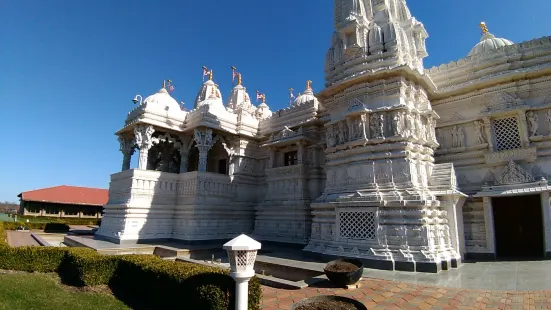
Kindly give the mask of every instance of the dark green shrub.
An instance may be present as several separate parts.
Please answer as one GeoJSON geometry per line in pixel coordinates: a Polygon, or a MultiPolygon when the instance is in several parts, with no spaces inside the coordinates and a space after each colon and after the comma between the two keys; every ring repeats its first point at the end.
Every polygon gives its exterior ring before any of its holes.
{"type": "Polygon", "coordinates": [[[15,270],[31,272],[57,272],[65,257],[67,251],[65,248],[32,246],[26,247],[11,247],[7,245],[2,245],[0,248],[0,269],[15,270]]]}
{"type": "Polygon", "coordinates": [[[68,232],[70,229],[69,225],[68,225],[64,223],[47,223],[44,228],[44,231],[47,232],[68,232]]]}
{"type": "MultiPolygon", "coordinates": [[[[194,309],[205,309],[220,310],[233,309],[235,302],[235,283],[226,270],[190,263],[167,261],[152,255],[130,255],[114,256],[102,255],[90,249],[84,248],[28,247],[20,247],[12,248],[5,242],[6,238],[5,226],[11,226],[6,223],[0,223],[0,269],[15,270],[31,272],[58,272],[63,280],[68,284],[81,286],[85,285],[89,286],[105,284],[109,284],[116,296],[133,308],[142,309],[182,308],[182,302],[194,309]]],[[[254,276],[249,283],[249,310],[260,310],[261,289],[258,279],[254,276]]]]}
{"type": "MultiPolygon", "coordinates": [[[[161,309],[168,308],[181,307],[181,300],[188,300],[193,302],[194,309],[233,309],[235,302],[235,283],[226,270],[190,263],[166,261],[153,256],[125,256],[120,259],[116,275],[111,284],[114,291],[119,292],[119,296],[124,300],[126,296],[132,295],[136,303],[161,309]],[[138,295],[140,300],[135,300],[138,295]]],[[[261,290],[257,277],[250,280],[249,303],[249,310],[259,309],[261,290]]]]}
{"type": "Polygon", "coordinates": [[[65,283],[76,286],[85,286],[104,285],[108,284],[115,273],[118,265],[119,257],[117,256],[101,255],[91,249],[85,248],[70,248],[66,255],[65,259],[59,273],[65,283]]]}

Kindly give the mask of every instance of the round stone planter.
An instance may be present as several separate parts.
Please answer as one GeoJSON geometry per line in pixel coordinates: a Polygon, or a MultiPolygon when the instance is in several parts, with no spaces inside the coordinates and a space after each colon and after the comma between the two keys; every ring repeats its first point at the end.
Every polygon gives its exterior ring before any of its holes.
{"type": "Polygon", "coordinates": [[[330,262],[325,266],[324,271],[325,275],[334,286],[339,287],[345,287],[349,285],[357,283],[360,279],[363,273],[363,263],[356,259],[339,259],[330,262]],[[351,268],[343,268],[350,266],[350,264],[356,267],[354,270],[348,270],[351,268]],[[345,263],[342,267],[337,265],[345,263]],[[347,271],[338,271],[339,270],[345,270],[347,271]]]}
{"type": "Polygon", "coordinates": [[[305,299],[292,305],[290,310],[309,310],[313,309],[324,310],[367,310],[366,306],[357,300],[340,296],[327,296],[323,295],[305,299]]]}

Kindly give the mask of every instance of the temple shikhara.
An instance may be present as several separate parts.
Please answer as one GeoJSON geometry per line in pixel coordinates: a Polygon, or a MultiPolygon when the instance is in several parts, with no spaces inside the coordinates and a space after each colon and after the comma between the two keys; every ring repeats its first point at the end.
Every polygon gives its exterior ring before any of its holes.
{"type": "Polygon", "coordinates": [[[353,257],[362,259],[368,267],[375,268],[434,272],[455,267],[465,258],[551,257],[550,186],[547,179],[551,172],[551,36],[516,43],[492,35],[485,23],[480,24],[482,38],[463,59],[424,70],[423,59],[429,55],[424,44],[429,32],[412,16],[404,0],[334,0],[334,29],[325,60],[325,88],[315,94],[311,82],[296,96],[286,108],[276,111],[269,109],[269,96],[256,92],[251,98],[240,73],[233,66],[234,86],[226,97],[219,88],[212,69],[204,67],[205,82],[201,85],[192,108],[186,112],[170,94],[171,84],[168,80],[159,91],[143,100],[137,95],[137,106],[128,114],[124,126],[117,133],[123,158],[122,171],[111,175],[108,201],[97,237],[119,243],[128,243],[172,239],[193,243],[205,243],[233,238],[243,232],[260,241],[299,245],[301,253],[321,257],[353,257]],[[130,169],[133,152],[139,152],[137,168],[130,169]]]}

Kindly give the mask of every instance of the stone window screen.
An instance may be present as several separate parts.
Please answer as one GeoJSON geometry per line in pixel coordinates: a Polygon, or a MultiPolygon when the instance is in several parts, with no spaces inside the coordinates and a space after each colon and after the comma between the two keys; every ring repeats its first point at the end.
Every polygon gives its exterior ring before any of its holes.
{"type": "Polygon", "coordinates": [[[376,229],[377,225],[376,210],[375,208],[346,208],[338,210],[337,215],[337,231],[339,240],[359,241],[372,240],[376,240],[376,229]]]}
{"type": "Polygon", "coordinates": [[[518,126],[518,122],[516,117],[511,117],[507,118],[493,119],[493,128],[495,137],[496,147],[497,151],[515,149],[522,147],[518,126]]]}
{"type": "Polygon", "coordinates": [[[256,258],[257,251],[256,251],[237,250],[239,251],[228,251],[230,255],[228,255],[230,266],[235,264],[237,273],[238,272],[245,271],[247,268],[247,266],[253,266],[256,258]]]}

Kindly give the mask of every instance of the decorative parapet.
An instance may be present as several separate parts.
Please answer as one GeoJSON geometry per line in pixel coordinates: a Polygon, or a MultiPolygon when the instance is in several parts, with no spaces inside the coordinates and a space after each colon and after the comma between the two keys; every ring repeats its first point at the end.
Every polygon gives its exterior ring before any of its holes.
{"type": "Polygon", "coordinates": [[[294,165],[290,166],[287,166],[268,169],[266,169],[266,173],[268,177],[268,179],[285,178],[291,178],[299,176],[302,176],[305,172],[306,166],[304,165],[294,165]]]}
{"type": "Polygon", "coordinates": [[[275,134],[270,135],[268,142],[262,145],[262,147],[277,146],[281,146],[292,143],[295,143],[301,140],[306,140],[312,142],[312,139],[305,135],[303,127],[301,127],[295,131],[291,130],[289,127],[285,126],[283,130],[275,134]]]}
{"type": "Polygon", "coordinates": [[[490,152],[485,154],[485,159],[487,164],[496,165],[506,163],[512,161],[517,161],[521,160],[531,162],[536,161],[537,157],[537,147],[531,147],[529,148],[523,148],[507,150],[494,152],[490,152]]]}
{"type": "Polygon", "coordinates": [[[229,176],[215,173],[195,171],[181,174],[178,190],[179,196],[200,195],[232,198],[237,195],[237,185],[232,183],[229,176]]]}
{"type": "Polygon", "coordinates": [[[225,175],[207,172],[190,172],[182,174],[177,174],[165,172],[132,169],[111,175],[108,205],[121,205],[128,204],[132,201],[139,201],[144,203],[165,204],[175,204],[176,195],[174,194],[176,190],[179,196],[200,195],[233,198],[237,195],[237,185],[232,183],[229,176],[225,175]]]}

